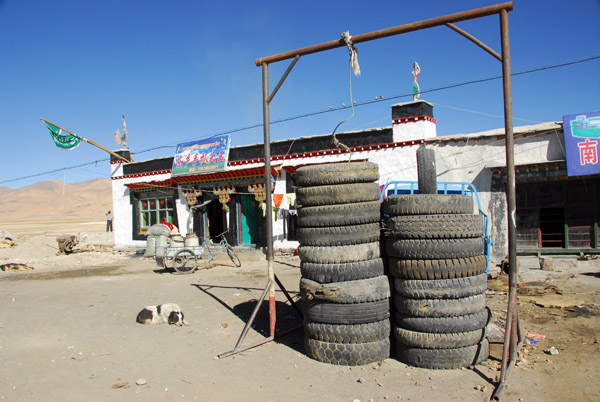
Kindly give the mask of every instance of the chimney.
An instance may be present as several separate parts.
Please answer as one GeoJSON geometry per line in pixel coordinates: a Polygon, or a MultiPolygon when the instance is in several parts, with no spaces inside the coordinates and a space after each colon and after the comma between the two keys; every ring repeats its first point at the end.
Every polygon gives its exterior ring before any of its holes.
{"type": "Polygon", "coordinates": [[[411,101],[413,102],[400,103],[392,105],[393,135],[394,142],[398,142],[435,137],[437,136],[436,129],[436,121],[433,117],[433,104],[423,100],[411,101]]]}
{"type": "MultiPolygon", "coordinates": [[[[119,155],[131,161],[132,161],[132,159],[133,153],[128,149],[121,149],[119,150],[115,150],[114,152],[119,155]]],[[[110,162],[111,164],[116,163],[124,163],[124,161],[123,160],[118,158],[113,155],[111,155],[110,162]]]]}

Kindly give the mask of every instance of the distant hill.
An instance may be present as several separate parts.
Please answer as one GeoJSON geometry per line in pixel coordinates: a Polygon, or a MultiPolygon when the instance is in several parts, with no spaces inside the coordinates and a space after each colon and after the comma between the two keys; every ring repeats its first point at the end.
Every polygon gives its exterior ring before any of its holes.
{"type": "Polygon", "coordinates": [[[8,192],[13,191],[13,189],[7,186],[0,186],[0,195],[4,194],[8,192]]]}
{"type": "Polygon", "coordinates": [[[64,183],[57,180],[51,180],[37,183],[17,189],[11,189],[4,186],[0,188],[0,221],[10,221],[21,220],[79,218],[102,219],[107,210],[112,209],[112,192],[110,179],[96,179],[77,183],[64,183]]]}

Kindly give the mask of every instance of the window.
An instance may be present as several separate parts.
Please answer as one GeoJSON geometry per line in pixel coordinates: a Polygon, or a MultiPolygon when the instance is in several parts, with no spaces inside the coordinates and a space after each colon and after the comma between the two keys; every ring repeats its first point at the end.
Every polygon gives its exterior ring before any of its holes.
{"type": "Polygon", "coordinates": [[[174,202],[173,198],[161,197],[147,197],[139,200],[140,226],[140,233],[145,233],[149,227],[162,221],[173,223],[174,221],[174,202]]]}

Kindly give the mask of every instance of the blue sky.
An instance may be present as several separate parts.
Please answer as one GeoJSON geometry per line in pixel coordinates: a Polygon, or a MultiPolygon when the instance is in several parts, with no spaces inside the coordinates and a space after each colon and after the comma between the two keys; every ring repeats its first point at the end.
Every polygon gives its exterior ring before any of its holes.
{"type": "MultiPolygon", "coordinates": [[[[108,153],[84,143],[69,152],[56,148],[40,117],[115,150],[114,132],[122,129],[121,114],[126,117],[130,148],[136,161],[173,155],[176,143],[231,132],[232,146],[263,142],[262,127],[244,129],[262,124],[262,70],[254,65],[256,59],[340,38],[342,31],[355,35],[502,2],[432,0],[427,2],[391,1],[212,1],[105,0],[101,1],[59,0],[0,0],[0,126],[0,185],[16,188],[51,179],[75,182],[109,176],[108,153]]],[[[436,90],[448,86],[501,76],[501,63],[461,36],[444,26],[357,44],[361,77],[352,76],[352,97],[359,104],[353,117],[337,131],[359,130],[391,125],[391,104],[411,101],[413,63],[416,59],[422,70],[419,79],[423,99],[433,103],[438,135],[476,132],[503,127],[502,79],[436,90]]],[[[512,73],[575,62],[571,64],[512,77],[514,126],[561,120],[563,115],[600,110],[600,0],[515,0],[509,19],[512,73]]],[[[353,112],[349,108],[337,110],[350,103],[348,49],[341,48],[302,57],[271,104],[271,121],[319,112],[328,112],[271,125],[271,140],[329,133],[353,112]]],[[[499,16],[491,16],[456,24],[500,52],[499,16]]],[[[283,61],[269,65],[271,90],[290,62],[283,61]]]]}

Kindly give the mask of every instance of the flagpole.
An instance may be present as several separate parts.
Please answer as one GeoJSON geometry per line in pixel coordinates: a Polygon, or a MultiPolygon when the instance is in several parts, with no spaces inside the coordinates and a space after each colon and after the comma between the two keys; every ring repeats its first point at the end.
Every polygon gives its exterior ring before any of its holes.
{"type": "Polygon", "coordinates": [[[61,127],[42,118],[40,118],[41,121],[46,122],[55,126],[59,128],[63,131],[72,135],[90,144],[95,146],[124,161],[129,163],[131,161],[116,153],[104,147],[92,140],[88,139],[85,138],[75,134],[61,127]]]}

